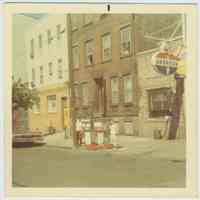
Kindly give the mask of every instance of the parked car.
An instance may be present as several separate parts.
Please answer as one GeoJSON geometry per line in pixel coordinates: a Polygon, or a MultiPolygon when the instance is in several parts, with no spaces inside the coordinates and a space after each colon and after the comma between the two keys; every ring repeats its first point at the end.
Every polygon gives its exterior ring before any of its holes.
{"type": "Polygon", "coordinates": [[[15,145],[26,144],[41,144],[45,143],[44,141],[44,137],[41,132],[27,132],[29,133],[19,134],[14,134],[13,137],[13,143],[14,147],[15,145]]]}

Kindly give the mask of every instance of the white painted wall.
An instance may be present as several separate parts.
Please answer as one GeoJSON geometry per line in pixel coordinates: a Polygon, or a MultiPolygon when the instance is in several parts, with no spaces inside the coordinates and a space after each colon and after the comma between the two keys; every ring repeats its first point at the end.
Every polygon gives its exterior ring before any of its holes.
{"type": "Polygon", "coordinates": [[[62,14],[57,14],[53,15],[48,15],[48,16],[36,21],[36,22],[26,34],[26,55],[28,66],[28,79],[31,83],[32,79],[32,68],[34,68],[36,72],[36,79],[35,86],[38,88],[66,82],[69,78],[68,63],[67,40],[67,30],[66,15],[62,14]],[[58,59],[62,59],[63,69],[63,78],[61,79],[58,78],[58,59]],[[34,41],[34,57],[32,60],[30,57],[30,42],[33,37],[34,41]],[[61,23],[61,30],[65,29],[65,32],[61,34],[60,40],[57,39],[57,31],[56,26],[61,23]],[[43,66],[44,70],[44,83],[40,85],[40,66],[43,66]],[[48,65],[49,61],[53,63],[53,76],[49,76],[48,69],[48,65]],[[47,31],[49,29],[53,38],[50,45],[48,45],[47,31]],[[39,48],[39,34],[42,34],[42,48],[39,48]]]}

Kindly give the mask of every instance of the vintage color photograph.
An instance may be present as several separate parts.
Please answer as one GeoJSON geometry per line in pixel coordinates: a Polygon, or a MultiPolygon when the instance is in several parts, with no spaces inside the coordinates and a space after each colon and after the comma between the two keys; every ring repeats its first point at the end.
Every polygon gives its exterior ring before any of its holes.
{"type": "Polygon", "coordinates": [[[183,13],[131,13],[117,14],[101,13],[57,14],[41,13],[16,13],[12,15],[12,187],[17,188],[73,187],[90,188],[100,187],[105,188],[186,188],[186,136],[185,91],[187,43],[187,16],[183,13]]]}

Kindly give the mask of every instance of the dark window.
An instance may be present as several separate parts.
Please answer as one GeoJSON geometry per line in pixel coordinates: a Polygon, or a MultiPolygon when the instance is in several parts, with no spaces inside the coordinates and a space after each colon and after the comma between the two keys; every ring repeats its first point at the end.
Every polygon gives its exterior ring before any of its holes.
{"type": "Polygon", "coordinates": [[[158,89],[148,90],[149,104],[149,116],[152,117],[160,117],[165,116],[170,114],[170,107],[172,95],[170,88],[162,88],[158,89]]]}

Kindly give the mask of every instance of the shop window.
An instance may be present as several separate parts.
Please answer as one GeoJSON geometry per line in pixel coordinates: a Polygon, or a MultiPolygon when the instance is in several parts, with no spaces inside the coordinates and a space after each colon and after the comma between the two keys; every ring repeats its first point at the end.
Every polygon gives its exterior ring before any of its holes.
{"type": "Polygon", "coordinates": [[[156,89],[150,90],[148,91],[149,103],[149,116],[152,117],[160,117],[165,116],[170,114],[170,104],[172,96],[169,88],[159,88],[161,89],[156,89]]]}
{"type": "Polygon", "coordinates": [[[91,39],[89,42],[88,40],[85,44],[85,48],[86,60],[86,65],[92,65],[93,63],[93,42],[91,39]]]}
{"type": "Polygon", "coordinates": [[[57,95],[50,95],[52,96],[47,96],[48,111],[49,113],[53,113],[57,111],[56,96],[57,95]]]}
{"type": "Polygon", "coordinates": [[[130,103],[132,102],[133,94],[133,88],[132,81],[132,77],[131,75],[127,75],[123,77],[124,94],[124,103],[130,103]]]}
{"type": "Polygon", "coordinates": [[[115,105],[119,103],[119,81],[118,77],[115,77],[111,78],[111,99],[112,105],[115,105]]]}
{"type": "Polygon", "coordinates": [[[102,36],[102,59],[103,61],[107,61],[111,60],[111,35],[109,34],[105,34],[107,35],[102,36]]]}
{"type": "Polygon", "coordinates": [[[73,62],[72,60],[73,64],[73,68],[75,69],[79,68],[79,50],[78,46],[74,46],[72,49],[72,56],[73,62]]]}
{"type": "Polygon", "coordinates": [[[121,50],[121,57],[128,56],[130,55],[131,51],[131,29],[128,25],[128,27],[123,28],[120,30],[120,34],[121,50]]]}

